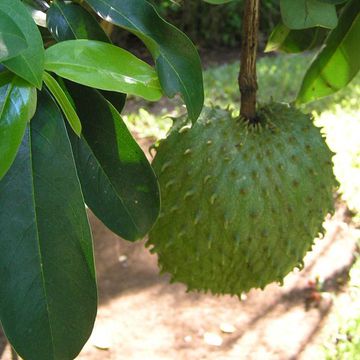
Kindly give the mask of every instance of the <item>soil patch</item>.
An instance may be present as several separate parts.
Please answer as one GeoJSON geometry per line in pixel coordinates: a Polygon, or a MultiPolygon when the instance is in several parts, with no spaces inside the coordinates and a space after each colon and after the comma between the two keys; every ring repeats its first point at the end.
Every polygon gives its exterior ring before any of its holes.
{"type": "MultiPolygon", "coordinates": [[[[155,255],[151,255],[144,246],[144,242],[130,243],[119,238],[104,227],[100,221],[90,214],[94,236],[100,299],[98,315],[93,334],[78,358],[85,360],[237,360],[270,360],[321,359],[321,344],[333,331],[335,324],[330,321],[328,316],[332,309],[333,297],[346,289],[348,271],[353,262],[358,231],[348,224],[346,207],[340,203],[334,217],[326,222],[327,234],[325,238],[317,241],[314,249],[305,259],[306,266],[301,272],[295,271],[285,278],[284,286],[270,285],[263,291],[254,289],[241,300],[227,296],[217,297],[205,294],[188,293],[182,284],[169,284],[169,277],[165,275],[160,276],[155,255]]],[[[0,336],[0,359],[10,360],[10,348],[0,336]]]]}

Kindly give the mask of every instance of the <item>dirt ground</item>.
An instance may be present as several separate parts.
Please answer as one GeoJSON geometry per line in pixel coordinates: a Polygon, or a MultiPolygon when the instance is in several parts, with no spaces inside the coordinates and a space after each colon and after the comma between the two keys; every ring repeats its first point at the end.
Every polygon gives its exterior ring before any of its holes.
{"type": "MultiPolygon", "coordinates": [[[[345,205],[339,203],[335,216],[326,222],[327,233],[324,239],[318,240],[314,249],[305,259],[305,268],[300,272],[296,270],[287,276],[282,287],[276,284],[268,285],[264,291],[252,290],[241,300],[227,296],[221,297],[195,293],[186,293],[186,287],[180,284],[170,284],[168,275],[159,275],[156,256],[151,254],[144,246],[144,242],[130,243],[121,239],[106,229],[102,223],[90,214],[94,238],[99,292],[99,310],[93,334],[77,359],[82,360],[322,360],[322,343],[335,331],[336,324],[333,320],[333,298],[346,293],[347,276],[357,250],[356,242],[360,237],[359,231],[352,226],[345,205]]],[[[10,348],[0,330],[0,360],[11,360],[10,348]]]]}
{"type": "MultiPolygon", "coordinates": [[[[359,232],[349,224],[345,205],[340,205],[334,217],[326,222],[327,234],[325,238],[317,241],[314,251],[308,254],[304,270],[294,272],[287,277],[283,287],[273,284],[263,290],[253,290],[240,301],[236,298],[222,297],[187,292],[182,284],[169,284],[167,275],[159,276],[156,256],[150,254],[144,246],[144,242],[128,243],[110,232],[90,213],[94,236],[100,298],[98,315],[93,334],[78,358],[82,360],[250,360],[270,360],[321,359],[321,344],[334,330],[335,325],[329,316],[332,312],[333,296],[338,296],[345,291],[348,270],[353,261],[359,232]],[[316,289],[315,284],[317,277],[321,283],[321,294],[316,289]]],[[[0,359],[11,360],[10,348],[0,335],[0,359]]]]}

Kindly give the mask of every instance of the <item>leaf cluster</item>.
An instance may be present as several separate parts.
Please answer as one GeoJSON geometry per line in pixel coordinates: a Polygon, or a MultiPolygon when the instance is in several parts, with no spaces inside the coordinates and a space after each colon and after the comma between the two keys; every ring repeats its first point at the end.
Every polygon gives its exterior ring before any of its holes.
{"type": "MultiPolygon", "coordinates": [[[[13,347],[24,359],[74,359],[91,333],[97,309],[97,292],[92,240],[85,204],[115,233],[130,241],[142,238],[152,227],[158,216],[160,205],[158,182],[146,157],[129,131],[121,115],[127,96],[131,95],[157,102],[162,96],[173,97],[178,94],[186,106],[189,117],[194,123],[199,116],[204,102],[203,83],[200,59],[195,47],[186,35],[162,18],[147,0],[51,0],[0,0],[0,313],[0,321],[13,347]],[[128,51],[113,44],[106,31],[108,24],[130,33],[144,42],[152,58],[152,64],[148,64],[128,51]]],[[[339,1],[323,0],[280,0],[283,23],[276,27],[269,41],[268,49],[295,52],[303,51],[323,42],[324,46],[308,70],[296,101],[302,103],[330,94],[345,86],[358,72],[360,65],[358,36],[360,31],[360,5],[358,0],[339,1]]],[[[211,0],[214,5],[226,2],[211,0]]]]}
{"type": "MultiPolygon", "coordinates": [[[[245,2],[244,0],[230,1],[218,6],[213,6],[214,4],[200,0],[185,1],[163,0],[152,0],[154,4],[160,13],[183,31],[201,48],[218,50],[225,47],[237,49],[240,45],[243,21],[242,18],[242,10],[245,2]]],[[[260,19],[260,25],[261,39],[271,32],[275,23],[281,18],[278,0],[261,0],[260,19]]],[[[123,35],[119,34],[121,41],[126,41],[123,35]]]]}
{"type": "Polygon", "coordinates": [[[282,16],[282,22],[275,27],[270,37],[265,51],[282,51],[288,53],[300,53],[321,46],[320,50],[311,63],[305,75],[296,100],[296,104],[302,104],[330,95],[347,86],[360,70],[360,2],[355,0],[280,0],[280,4],[282,16]]]}
{"type": "Polygon", "coordinates": [[[121,115],[128,94],[152,101],[157,101],[164,95],[172,97],[178,94],[184,100],[190,118],[195,121],[201,112],[203,101],[203,86],[200,59],[194,46],[184,34],[164,20],[146,0],[119,1],[111,0],[90,0],[86,2],[0,0],[0,7],[0,204],[0,319],[5,332],[15,350],[25,359],[74,359],[91,333],[97,309],[97,295],[92,238],[85,208],[85,204],[115,233],[130,241],[142,238],[150,229],[158,216],[160,204],[158,182],[146,157],[127,128],[121,115]],[[135,35],[144,42],[153,58],[153,65],[148,64],[129,52],[113,44],[102,26],[105,20],[135,35]]]}

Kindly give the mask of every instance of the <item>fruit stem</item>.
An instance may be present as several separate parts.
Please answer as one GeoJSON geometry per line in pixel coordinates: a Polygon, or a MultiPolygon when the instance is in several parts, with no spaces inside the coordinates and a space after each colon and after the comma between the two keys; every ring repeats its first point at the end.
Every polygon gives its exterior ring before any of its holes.
{"type": "Polygon", "coordinates": [[[259,12],[260,0],[246,0],[245,5],[243,20],[242,45],[241,58],[241,66],[238,80],[241,97],[241,106],[240,113],[243,118],[248,119],[251,123],[256,123],[256,94],[258,87],[257,83],[256,62],[258,44],[259,12]]]}

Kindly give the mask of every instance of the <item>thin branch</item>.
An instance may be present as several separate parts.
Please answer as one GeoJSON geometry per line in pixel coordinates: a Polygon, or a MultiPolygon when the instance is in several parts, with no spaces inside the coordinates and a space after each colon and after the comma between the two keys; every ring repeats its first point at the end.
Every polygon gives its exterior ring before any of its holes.
{"type": "Polygon", "coordinates": [[[238,81],[241,95],[241,111],[240,109],[241,116],[252,122],[256,122],[256,93],[258,88],[257,84],[256,63],[258,44],[259,12],[260,0],[246,0],[243,19],[242,49],[241,52],[241,67],[238,81]]]}

